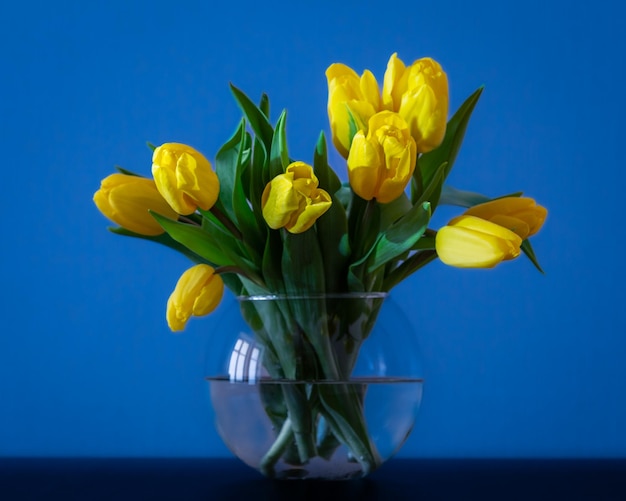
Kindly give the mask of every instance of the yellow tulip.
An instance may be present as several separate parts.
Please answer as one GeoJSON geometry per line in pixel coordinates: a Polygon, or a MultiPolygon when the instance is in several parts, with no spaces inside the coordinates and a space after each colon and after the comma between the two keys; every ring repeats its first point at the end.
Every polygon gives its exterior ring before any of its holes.
{"type": "Polygon", "coordinates": [[[382,95],[376,79],[369,70],[365,70],[361,76],[344,64],[338,63],[332,64],[326,71],[328,86],[328,112],[334,145],[344,158],[348,156],[351,144],[350,123],[350,114],[354,118],[356,129],[360,129],[367,133],[367,124],[370,117],[383,110],[398,112],[408,124],[412,135],[415,140],[418,153],[425,153],[439,146],[445,134],[449,102],[447,76],[438,63],[430,58],[419,59],[407,68],[395,53],[389,59],[383,82],[382,95]]]}
{"type": "Polygon", "coordinates": [[[347,161],[349,181],[353,191],[363,199],[368,200],[375,198],[378,202],[385,203],[395,200],[403,193],[414,172],[416,161],[416,146],[406,123],[399,114],[388,111],[383,111],[372,116],[368,123],[368,130],[366,134],[361,130],[355,135],[347,161]]]}
{"type": "Polygon", "coordinates": [[[200,152],[189,146],[177,143],[166,143],[153,150],[152,171],[158,190],[176,212],[183,215],[191,214],[199,207],[204,210],[209,210],[216,202],[219,192],[219,181],[209,162],[200,152]]]}
{"type": "Polygon", "coordinates": [[[513,259],[519,256],[522,240],[519,235],[495,223],[473,216],[463,215],[452,220],[437,232],[435,245],[437,253],[442,262],[448,265],[461,268],[491,268],[503,261],[513,259]]]}
{"type": "Polygon", "coordinates": [[[93,201],[101,212],[107,217],[122,227],[139,234],[149,236],[155,236],[164,233],[163,229],[148,211],[151,210],[171,219],[177,220],[178,215],[169,205],[159,193],[153,180],[141,177],[116,173],[102,180],[100,189],[93,195],[93,201]]]}
{"type": "Polygon", "coordinates": [[[328,114],[331,127],[333,144],[345,159],[348,155],[351,143],[350,124],[350,114],[354,118],[356,130],[364,128],[372,115],[381,110],[380,90],[377,81],[371,72],[367,69],[360,78],[357,73],[346,65],[339,63],[334,63],[327,69],[326,74],[328,85],[328,114]]]}
{"type": "Polygon", "coordinates": [[[474,216],[491,221],[511,230],[524,239],[537,233],[542,226],[547,216],[547,209],[536,204],[535,200],[525,197],[505,197],[474,206],[468,209],[464,214],[474,216]]]}
{"type": "Polygon", "coordinates": [[[431,58],[418,59],[408,68],[394,53],[389,60],[383,83],[382,100],[385,108],[398,112],[406,121],[416,142],[418,153],[424,153],[432,150],[441,144],[446,130],[449,100],[448,83],[447,76],[440,65],[431,58]]]}
{"type": "Polygon", "coordinates": [[[224,285],[222,278],[214,272],[214,268],[205,264],[199,264],[190,268],[183,273],[177,283],[175,289],[168,299],[166,316],[168,325],[173,332],[183,331],[190,316],[204,316],[213,311],[219,304],[223,295],[224,285]]]}
{"type": "Polygon", "coordinates": [[[271,229],[285,228],[292,233],[302,233],[311,227],[319,217],[329,209],[332,203],[330,195],[325,191],[318,188],[319,182],[313,172],[313,168],[303,162],[298,161],[290,164],[287,168],[285,173],[277,176],[267,184],[262,195],[262,209],[263,217],[271,229]]]}

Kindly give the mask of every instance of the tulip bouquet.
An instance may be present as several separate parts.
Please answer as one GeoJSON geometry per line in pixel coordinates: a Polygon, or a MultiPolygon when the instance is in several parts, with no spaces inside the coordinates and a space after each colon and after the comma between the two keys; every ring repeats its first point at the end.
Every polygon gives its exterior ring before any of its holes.
{"type": "MultiPolygon", "coordinates": [[[[528,238],[541,229],[547,210],[518,193],[494,198],[452,188],[445,183],[459,150],[471,114],[483,89],[473,92],[448,121],[448,80],[439,63],[427,57],[406,66],[394,53],[389,60],[381,87],[368,69],[360,75],[344,64],[334,63],[327,70],[329,118],[333,144],[346,161],[348,182],[343,182],[328,163],[326,139],[322,132],[310,160],[293,159],[288,152],[285,110],[272,126],[267,95],[257,104],[235,86],[230,89],[244,116],[233,134],[216,154],[214,165],[195,148],[174,142],[152,147],[152,179],[122,169],[103,180],[93,200],[102,213],[120,226],[111,229],[114,233],[151,240],[183,253],[196,264],[183,273],[167,303],[167,323],[173,331],[182,331],[191,316],[204,316],[217,308],[226,285],[236,296],[272,295],[312,299],[305,302],[294,300],[281,307],[246,304],[242,314],[266,344],[264,367],[270,377],[310,382],[313,378],[348,381],[360,347],[376,318],[376,308],[366,312],[355,305],[353,311],[333,311],[331,295],[355,292],[388,291],[436,258],[451,266],[465,268],[490,268],[523,253],[540,269],[528,238]],[[433,213],[440,204],[456,205],[467,210],[440,229],[428,228],[433,213]],[[335,322],[366,317],[360,337],[335,335],[338,325],[320,325],[319,317],[335,322]]],[[[356,391],[340,400],[321,388],[314,391],[304,385],[264,396],[267,408],[281,434],[263,462],[269,472],[281,455],[303,463],[322,452],[316,428],[321,416],[330,428],[325,443],[345,444],[367,472],[378,466],[377,454],[367,439],[361,408],[363,395],[356,391]]]]}

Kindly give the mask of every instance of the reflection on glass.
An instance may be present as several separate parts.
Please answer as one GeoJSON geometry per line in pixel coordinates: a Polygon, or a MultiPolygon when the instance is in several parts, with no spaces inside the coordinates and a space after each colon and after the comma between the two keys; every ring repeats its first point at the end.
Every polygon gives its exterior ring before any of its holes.
{"type": "Polygon", "coordinates": [[[247,382],[251,384],[255,383],[257,378],[256,376],[260,354],[260,349],[255,343],[242,338],[239,338],[236,342],[230,357],[228,373],[231,382],[247,382]]]}

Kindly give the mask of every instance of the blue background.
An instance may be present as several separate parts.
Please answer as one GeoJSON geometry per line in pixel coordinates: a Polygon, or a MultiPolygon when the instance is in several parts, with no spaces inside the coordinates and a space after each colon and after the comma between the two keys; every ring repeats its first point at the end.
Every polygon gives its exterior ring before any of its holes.
{"type": "MultiPolygon", "coordinates": [[[[236,127],[240,115],[227,87],[230,81],[256,99],[265,90],[273,103],[273,119],[287,107],[290,154],[310,161],[318,133],[327,128],[325,67],[342,61],[360,72],[369,67],[380,80],[390,54],[397,51],[406,64],[429,54],[441,63],[449,76],[452,111],[481,84],[485,85],[450,183],[493,196],[522,190],[550,209],[547,225],[532,241],[546,274],[542,277],[524,257],[491,270],[457,270],[436,262],[393,291],[395,300],[409,312],[419,334],[428,375],[420,421],[400,455],[428,457],[624,456],[626,452],[626,318],[623,287],[625,277],[622,208],[626,28],[615,1],[501,1],[292,2],[148,2],[20,2],[5,8],[0,36],[0,140],[2,144],[0,355],[0,456],[228,456],[213,427],[201,369],[213,319],[193,320],[182,336],[169,333],[164,318],[165,302],[188,261],[166,248],[112,235],[90,198],[116,164],[149,175],[151,154],[144,143],[185,142],[198,148],[211,158],[236,127]]],[[[330,157],[337,171],[343,169],[339,155],[330,157]]],[[[442,212],[434,227],[454,212],[442,212]]]]}

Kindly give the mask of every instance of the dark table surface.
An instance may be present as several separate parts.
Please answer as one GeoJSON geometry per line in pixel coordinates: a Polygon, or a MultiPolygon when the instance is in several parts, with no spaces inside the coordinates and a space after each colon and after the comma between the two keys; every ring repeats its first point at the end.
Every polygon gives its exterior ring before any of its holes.
{"type": "Polygon", "coordinates": [[[365,479],[333,482],[299,481],[269,481],[236,459],[143,459],[139,458],[107,459],[0,458],[0,500],[137,500],[324,500],[461,500],[466,499],[497,500],[626,500],[626,460],[510,460],[393,459],[365,479]]]}

